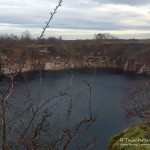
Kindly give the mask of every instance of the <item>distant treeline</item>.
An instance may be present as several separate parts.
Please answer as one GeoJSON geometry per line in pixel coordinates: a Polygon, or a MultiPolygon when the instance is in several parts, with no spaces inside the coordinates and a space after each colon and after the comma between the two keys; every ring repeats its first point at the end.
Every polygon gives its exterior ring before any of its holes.
{"type": "Polygon", "coordinates": [[[25,50],[29,49],[33,52],[34,50],[34,56],[37,52],[42,51],[46,48],[50,51],[53,51],[49,54],[65,57],[80,58],[86,55],[90,55],[95,56],[99,55],[104,56],[108,56],[112,58],[115,58],[119,56],[126,59],[127,58],[136,58],[141,59],[141,57],[144,58],[150,58],[150,40],[148,39],[142,40],[132,39],[126,40],[114,38],[113,36],[107,33],[103,33],[103,34],[100,33],[94,36],[93,39],[89,40],[63,40],[61,37],[57,38],[56,37],[42,38],[34,48],[33,49],[33,45],[38,41],[38,38],[33,38],[29,31],[27,30],[23,32],[21,36],[13,35],[15,34],[6,35],[8,34],[0,35],[0,52],[7,53],[5,52],[11,51],[15,49],[15,50],[18,54],[20,50],[25,50]]]}
{"type": "MultiPolygon", "coordinates": [[[[4,34],[0,35],[0,46],[3,46],[8,48],[17,47],[29,45],[33,44],[37,42],[38,38],[33,38],[29,31],[28,30],[24,32],[23,32],[21,36],[20,36],[13,34],[4,34]]],[[[61,40],[61,37],[58,38],[54,37],[50,37],[46,38],[42,38],[38,43],[39,44],[49,44],[57,42],[61,40]]]]}
{"type": "MultiPolygon", "coordinates": [[[[38,40],[38,36],[37,38],[33,38],[33,37],[27,29],[26,31],[25,31],[20,35],[22,36],[20,36],[13,34],[4,34],[0,35],[0,46],[4,46],[8,48],[11,47],[11,48],[13,47],[17,47],[21,46],[30,45],[36,43],[38,41],[39,46],[40,45],[46,44],[50,44],[59,43],[61,40],[61,42],[63,41],[67,41],[65,40],[63,40],[61,36],[57,38],[51,36],[47,38],[42,38],[39,42],[38,40]]],[[[86,40],[67,40],[69,41],[78,41],[79,44],[79,41],[85,44],[86,43],[88,43],[90,41],[99,41],[97,42],[104,41],[110,41],[108,42],[114,41],[112,42],[117,41],[121,41],[123,40],[119,39],[108,33],[100,33],[93,35],[93,39],[88,40],[84,39],[86,40]]]]}

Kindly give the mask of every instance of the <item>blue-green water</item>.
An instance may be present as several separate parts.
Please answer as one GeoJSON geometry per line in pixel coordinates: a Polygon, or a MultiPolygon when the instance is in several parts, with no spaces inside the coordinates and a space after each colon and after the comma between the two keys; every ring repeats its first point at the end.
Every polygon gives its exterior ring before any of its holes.
{"type": "MultiPolygon", "coordinates": [[[[50,97],[57,95],[61,91],[63,92],[71,83],[71,88],[67,91],[67,95],[58,99],[55,99],[48,103],[46,107],[53,113],[50,119],[59,129],[65,124],[64,120],[71,100],[77,99],[76,100],[73,105],[73,110],[70,123],[73,124],[88,115],[89,110],[88,103],[89,93],[89,89],[86,82],[94,81],[92,88],[92,101],[91,105],[92,109],[92,112],[97,114],[98,116],[97,120],[91,126],[87,133],[77,143],[82,145],[82,144],[91,137],[97,136],[96,137],[99,143],[96,150],[106,150],[108,142],[111,137],[112,136],[121,131],[132,124],[127,123],[124,116],[124,112],[122,110],[119,106],[120,101],[124,98],[125,94],[130,90],[131,85],[139,80],[146,79],[142,76],[129,75],[121,74],[116,74],[104,71],[98,70],[97,69],[96,74],[94,77],[94,70],[85,69],[83,70],[74,70],[64,71],[46,72],[42,73],[41,78],[41,82],[39,78],[39,74],[32,74],[32,78],[28,79],[28,85],[31,92],[32,97],[36,102],[40,91],[40,97],[41,95],[40,103],[45,101],[50,97]]],[[[25,97],[24,94],[24,89],[25,81],[17,81],[15,88],[16,97],[20,98],[20,105],[25,97]]],[[[79,145],[74,145],[72,149],[78,149],[75,147],[79,145]]]]}

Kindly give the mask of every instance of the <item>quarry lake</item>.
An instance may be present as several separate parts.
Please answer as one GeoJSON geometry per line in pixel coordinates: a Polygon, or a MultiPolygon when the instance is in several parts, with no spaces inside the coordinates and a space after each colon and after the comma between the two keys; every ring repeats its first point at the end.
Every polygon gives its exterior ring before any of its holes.
{"type": "MultiPolygon", "coordinates": [[[[96,137],[98,143],[96,150],[107,150],[107,145],[111,137],[124,129],[134,123],[128,123],[126,122],[123,110],[119,106],[119,104],[129,90],[132,84],[133,84],[139,80],[143,80],[148,77],[133,75],[129,75],[121,73],[114,73],[97,69],[96,72],[92,69],[77,69],[79,70],[57,71],[49,71],[41,73],[41,78],[39,78],[39,73],[33,73],[29,77],[28,84],[31,94],[32,98],[35,102],[38,101],[40,94],[40,103],[44,102],[49,98],[61,92],[65,91],[70,84],[72,86],[63,97],[59,97],[53,100],[46,106],[52,113],[50,120],[57,128],[61,128],[65,123],[65,118],[71,101],[73,101],[72,114],[70,118],[70,125],[73,124],[87,116],[89,113],[89,108],[88,101],[90,92],[88,87],[87,83],[94,81],[92,88],[91,111],[99,116],[94,123],[90,127],[87,132],[80,140],[77,144],[82,144],[91,137],[96,137]]],[[[21,105],[25,97],[24,91],[25,81],[21,80],[17,80],[14,88],[15,94],[21,105]]],[[[1,88],[5,81],[4,79],[1,83],[1,88]]],[[[72,149],[77,149],[74,145],[72,149]]]]}

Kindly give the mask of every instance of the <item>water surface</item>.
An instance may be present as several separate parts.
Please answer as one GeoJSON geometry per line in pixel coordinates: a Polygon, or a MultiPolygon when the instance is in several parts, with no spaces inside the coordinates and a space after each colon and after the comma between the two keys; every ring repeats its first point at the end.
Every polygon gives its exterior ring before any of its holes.
{"type": "MultiPolygon", "coordinates": [[[[56,95],[62,91],[62,92],[71,84],[71,88],[67,91],[68,95],[65,96],[60,99],[56,99],[52,101],[45,107],[49,108],[52,113],[51,121],[59,128],[59,127],[63,126],[65,118],[68,108],[70,104],[70,101],[76,99],[73,106],[73,112],[71,117],[71,121],[72,124],[87,116],[89,112],[88,102],[89,96],[89,89],[87,83],[94,81],[92,88],[92,102],[91,104],[92,108],[92,112],[98,115],[97,121],[93,123],[89,130],[81,140],[78,144],[82,144],[88,139],[95,136],[100,143],[95,150],[106,150],[108,142],[111,137],[112,136],[121,131],[125,128],[131,125],[127,123],[124,116],[124,112],[122,110],[119,106],[120,102],[128,91],[133,83],[139,80],[143,80],[146,77],[131,75],[119,74],[98,70],[96,71],[96,75],[94,75],[94,70],[90,69],[75,70],[46,72],[41,73],[41,81],[39,78],[39,74],[37,73],[31,75],[28,81],[28,85],[31,92],[32,98],[36,101],[38,100],[39,92],[41,97],[40,103],[44,102],[50,97],[56,95]]],[[[17,99],[20,99],[20,105],[25,97],[24,90],[25,82],[19,80],[15,86],[15,91],[17,99]]],[[[71,149],[76,149],[75,146],[71,149]]]]}

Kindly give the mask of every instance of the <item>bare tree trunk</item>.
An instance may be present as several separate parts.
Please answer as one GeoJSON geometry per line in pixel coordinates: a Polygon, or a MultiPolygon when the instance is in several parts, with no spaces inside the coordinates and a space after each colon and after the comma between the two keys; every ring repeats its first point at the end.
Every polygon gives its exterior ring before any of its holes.
{"type": "Polygon", "coordinates": [[[2,116],[3,116],[2,120],[3,130],[2,128],[3,132],[3,139],[2,137],[3,141],[3,150],[6,150],[7,146],[6,147],[7,143],[7,130],[6,121],[7,117],[6,119],[7,115],[7,110],[6,101],[7,100],[3,99],[2,104],[2,116]]]}

